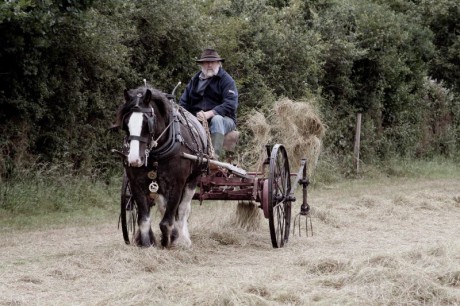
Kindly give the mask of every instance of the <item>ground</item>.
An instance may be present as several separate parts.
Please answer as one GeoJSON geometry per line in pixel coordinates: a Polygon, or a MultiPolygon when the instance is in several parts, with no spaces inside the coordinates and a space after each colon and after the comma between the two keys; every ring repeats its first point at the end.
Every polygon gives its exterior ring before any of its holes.
{"type": "MultiPolygon", "coordinates": [[[[309,200],[312,207],[314,236],[292,235],[285,249],[272,249],[267,220],[262,218],[258,230],[249,232],[234,225],[235,202],[193,204],[190,227],[193,244],[190,249],[142,249],[124,244],[121,231],[117,229],[117,214],[96,226],[77,226],[31,231],[10,231],[0,240],[0,305],[275,305],[332,305],[433,304],[460,305],[460,179],[411,179],[395,178],[375,181],[357,180],[310,189],[309,200]]],[[[158,216],[154,216],[155,231],[158,237],[158,216]]],[[[295,203],[294,212],[298,212],[300,203],[295,203]]]]}

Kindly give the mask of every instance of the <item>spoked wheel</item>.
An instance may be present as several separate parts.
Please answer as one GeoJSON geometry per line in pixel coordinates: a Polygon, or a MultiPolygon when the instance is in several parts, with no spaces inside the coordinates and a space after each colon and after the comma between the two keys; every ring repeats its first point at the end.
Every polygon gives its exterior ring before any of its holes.
{"type": "Polygon", "coordinates": [[[273,248],[282,248],[288,240],[290,231],[291,215],[291,202],[289,196],[291,189],[290,171],[288,159],[286,151],[283,145],[277,144],[272,148],[270,159],[270,171],[268,181],[268,192],[267,196],[268,204],[268,212],[269,226],[273,248]]]}
{"type": "Polygon", "coordinates": [[[131,188],[126,172],[124,172],[123,177],[122,187],[121,194],[121,207],[120,218],[123,236],[124,240],[126,244],[134,244],[134,235],[136,230],[137,220],[138,214],[137,205],[132,195],[131,188]]]}

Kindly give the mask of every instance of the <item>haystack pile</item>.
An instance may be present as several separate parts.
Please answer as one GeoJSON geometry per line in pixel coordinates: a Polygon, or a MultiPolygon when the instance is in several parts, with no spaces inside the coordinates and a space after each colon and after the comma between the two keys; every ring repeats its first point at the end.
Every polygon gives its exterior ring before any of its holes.
{"type": "Polygon", "coordinates": [[[276,102],[271,110],[269,111],[270,115],[266,117],[260,112],[254,111],[244,119],[244,128],[250,131],[252,135],[250,142],[245,149],[243,156],[243,164],[251,169],[260,169],[262,163],[266,156],[265,144],[273,144],[280,143],[284,145],[287,151],[290,164],[291,171],[297,171],[301,159],[306,158],[308,162],[308,171],[311,176],[315,168],[321,151],[322,139],[325,134],[325,127],[316,111],[311,103],[304,101],[295,102],[289,99],[285,98],[276,102]]]}

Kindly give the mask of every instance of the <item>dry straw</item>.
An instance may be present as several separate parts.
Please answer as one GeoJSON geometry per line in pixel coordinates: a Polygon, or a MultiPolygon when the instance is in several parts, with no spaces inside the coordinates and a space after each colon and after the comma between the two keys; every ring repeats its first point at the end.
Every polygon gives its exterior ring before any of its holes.
{"type": "Polygon", "coordinates": [[[306,158],[308,161],[309,175],[312,174],[315,168],[321,151],[322,141],[326,129],[312,103],[307,101],[303,101],[295,102],[287,98],[283,98],[275,103],[272,109],[269,111],[270,115],[266,117],[262,113],[255,111],[249,114],[245,120],[244,126],[252,133],[253,137],[247,148],[244,161],[250,163],[250,165],[259,169],[266,155],[264,145],[269,144],[280,143],[284,145],[287,151],[291,169],[296,169],[299,164],[301,159],[306,158]]]}
{"type": "Polygon", "coordinates": [[[242,159],[242,165],[250,169],[260,169],[261,166],[266,156],[265,150],[264,146],[270,143],[272,138],[270,132],[271,134],[271,128],[264,115],[259,112],[254,110],[246,117],[244,121],[243,126],[252,133],[253,136],[250,140],[243,154],[242,159]]]}
{"type": "MultiPolygon", "coordinates": [[[[325,128],[313,106],[308,102],[294,102],[286,98],[284,98],[274,104],[273,108],[269,112],[271,115],[267,117],[257,111],[253,111],[245,118],[244,123],[245,128],[251,132],[253,136],[246,148],[243,157],[243,165],[251,169],[257,169],[261,171],[262,164],[266,157],[266,152],[265,145],[280,143],[284,145],[288,154],[291,171],[296,171],[301,159],[306,158],[308,162],[308,174],[311,176],[316,166],[321,150],[321,140],[324,136],[325,132],[325,128]]],[[[236,216],[234,222],[236,225],[247,230],[256,230],[260,223],[260,216],[259,209],[254,205],[250,205],[241,202],[237,207],[236,216]]]]}
{"type": "Polygon", "coordinates": [[[260,228],[261,220],[261,215],[262,217],[261,211],[255,203],[251,202],[239,201],[237,207],[235,215],[232,221],[233,225],[237,226],[248,231],[256,231],[260,228]]]}

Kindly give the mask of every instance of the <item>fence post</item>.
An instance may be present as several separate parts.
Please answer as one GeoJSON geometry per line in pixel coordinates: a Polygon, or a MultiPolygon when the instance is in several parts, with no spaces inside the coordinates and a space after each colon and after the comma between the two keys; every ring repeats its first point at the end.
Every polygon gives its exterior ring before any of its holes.
{"type": "Polygon", "coordinates": [[[355,138],[354,147],[354,167],[356,170],[357,175],[359,172],[359,163],[360,143],[361,123],[361,118],[362,114],[361,113],[357,113],[356,118],[355,138]]]}

